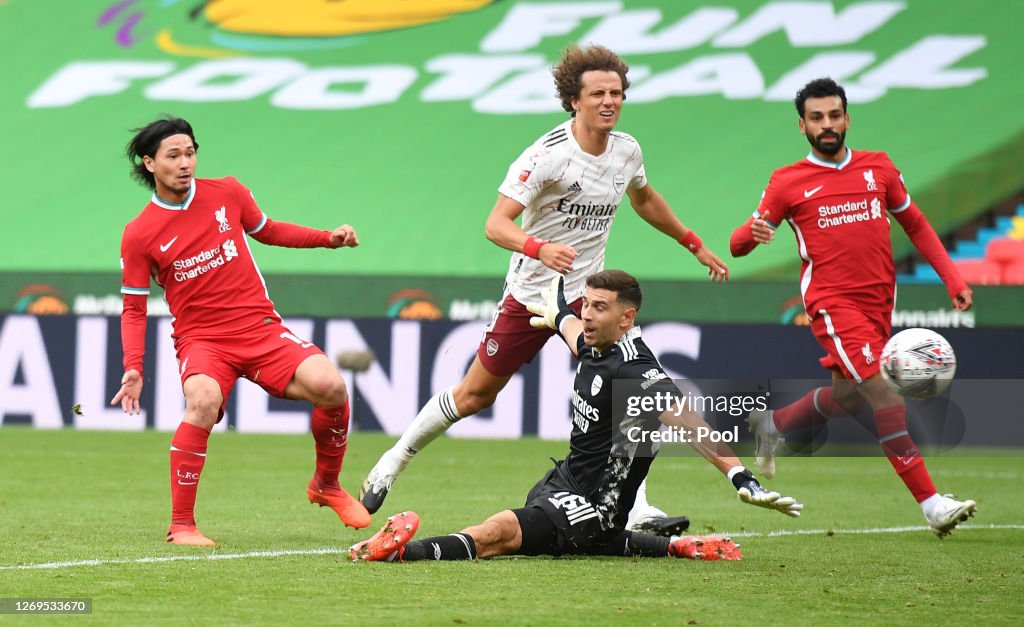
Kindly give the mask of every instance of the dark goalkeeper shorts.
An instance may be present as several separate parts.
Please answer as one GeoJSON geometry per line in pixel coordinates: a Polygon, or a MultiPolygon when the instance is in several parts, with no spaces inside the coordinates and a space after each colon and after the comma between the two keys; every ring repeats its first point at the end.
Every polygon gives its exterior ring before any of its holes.
{"type": "Polygon", "coordinates": [[[525,507],[513,510],[519,521],[522,533],[522,544],[519,555],[545,555],[584,554],[597,545],[607,542],[610,533],[601,529],[599,512],[564,470],[564,460],[560,462],[533,487],[528,496],[525,507]]]}

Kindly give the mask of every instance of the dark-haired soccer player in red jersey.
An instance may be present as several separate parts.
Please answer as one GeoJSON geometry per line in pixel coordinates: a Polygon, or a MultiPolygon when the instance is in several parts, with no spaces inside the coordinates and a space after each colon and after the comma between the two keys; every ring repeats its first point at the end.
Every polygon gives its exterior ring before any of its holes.
{"type": "Polygon", "coordinates": [[[813,334],[828,354],[820,362],[833,373],[833,386],[817,388],[795,403],[777,410],[752,413],[748,421],[757,441],[757,462],[766,478],[774,476],[774,457],[783,433],[860,412],[865,401],[872,407],[878,439],[889,461],[921,507],[932,531],[941,538],[977,510],[974,500],[960,501],[938,494],[922,458],[907,430],[905,401],[881,379],[878,357],[891,332],[891,317],[895,299],[895,273],[887,214],[891,214],[944,281],[955,310],[969,310],[973,296],[921,210],[912,202],[899,171],[884,152],[853,151],[844,144],[850,121],[845,90],[831,79],[823,78],[810,81],[795,97],[800,129],[812,146],[808,157],[774,172],[752,217],[732,233],[730,248],[733,256],[745,256],[759,244],[770,244],[777,226],[785,219],[795,233],[802,264],[800,286],[813,334]]]}
{"type": "Polygon", "coordinates": [[[178,544],[212,546],[216,544],[195,528],[194,507],[211,429],[223,416],[224,404],[237,378],[246,377],[275,397],[306,400],[314,404],[311,421],[316,451],[316,471],[306,490],[310,502],[333,508],[345,524],[360,529],[371,521],[365,508],[340,487],[338,479],[347,443],[350,414],[346,386],[338,370],[318,347],[287,330],[269,298],[265,284],[250,251],[246,235],[265,244],[296,248],[334,248],[359,246],[355,230],[346,224],[329,232],[269,219],[258,207],[250,191],[234,178],[194,179],[198,147],[191,125],[181,118],[161,118],[140,129],[126,148],[134,177],[155,192],[143,211],[124,228],[121,246],[123,309],[121,324],[125,371],[120,389],[112,401],[128,413],[138,413],[143,380],[147,298],[151,277],[162,287],[173,318],[173,337],[186,404],[184,419],[171,440],[170,455],[172,518],[166,541],[178,544]]]}

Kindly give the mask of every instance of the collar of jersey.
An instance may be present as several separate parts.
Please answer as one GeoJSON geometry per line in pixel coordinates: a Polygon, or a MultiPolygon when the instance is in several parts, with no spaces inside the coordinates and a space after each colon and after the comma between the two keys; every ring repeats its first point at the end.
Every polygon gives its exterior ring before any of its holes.
{"type": "MultiPolygon", "coordinates": [[[[637,326],[632,327],[620,338],[611,346],[620,346],[620,350],[623,342],[634,340],[641,337],[641,329],[637,326]]],[[[591,348],[593,355],[600,355],[603,353],[592,346],[591,348]]]]}
{"type": "Polygon", "coordinates": [[[641,337],[641,329],[637,326],[632,326],[616,343],[618,344],[627,341],[631,341],[641,337]]]}
{"type": "Polygon", "coordinates": [[[154,204],[162,208],[170,210],[187,210],[195,195],[196,187],[195,179],[193,177],[190,182],[190,189],[184,201],[180,204],[167,202],[159,198],[155,192],[154,193],[151,200],[154,204]]]}
{"type": "Polygon", "coordinates": [[[582,148],[578,143],[573,133],[574,119],[573,117],[567,122],[565,123],[568,136],[568,138],[572,143],[578,153],[584,157],[592,161],[597,161],[603,158],[611,152],[612,137],[610,132],[606,149],[601,155],[594,155],[582,149],[582,148]]]}
{"type": "Polygon", "coordinates": [[[812,150],[805,159],[816,165],[838,170],[843,168],[851,162],[853,154],[852,148],[847,147],[846,156],[842,162],[837,163],[824,161],[816,157],[812,150]]]}

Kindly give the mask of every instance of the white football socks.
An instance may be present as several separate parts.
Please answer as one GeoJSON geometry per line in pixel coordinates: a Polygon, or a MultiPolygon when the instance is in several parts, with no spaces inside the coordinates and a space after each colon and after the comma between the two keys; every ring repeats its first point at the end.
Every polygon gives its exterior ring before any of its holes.
{"type": "Polygon", "coordinates": [[[651,507],[647,499],[647,494],[646,477],[639,486],[637,491],[633,509],[638,512],[646,508],[651,507]]]}
{"type": "Polygon", "coordinates": [[[939,502],[942,498],[940,494],[937,493],[923,500],[920,505],[925,516],[928,517],[930,516],[932,510],[937,502],[939,502]]]}
{"type": "Polygon", "coordinates": [[[455,404],[452,394],[453,388],[448,388],[431,398],[423,407],[395,445],[389,452],[398,456],[401,461],[401,470],[409,463],[416,454],[449,428],[462,417],[455,404]]]}

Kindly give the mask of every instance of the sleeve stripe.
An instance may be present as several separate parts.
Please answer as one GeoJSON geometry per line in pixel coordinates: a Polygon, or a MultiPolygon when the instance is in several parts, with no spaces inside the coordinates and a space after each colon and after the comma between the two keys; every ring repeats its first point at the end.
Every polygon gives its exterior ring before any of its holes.
{"type": "Polygon", "coordinates": [[[125,286],[122,286],[120,291],[124,294],[135,295],[150,295],[150,288],[141,288],[125,286]]]}
{"type": "MultiPolygon", "coordinates": [[[[768,220],[764,221],[773,229],[777,229],[779,225],[768,220]]],[[[761,219],[761,215],[758,211],[754,211],[753,216],[751,216],[755,219],[761,219]]]]}
{"type": "Polygon", "coordinates": [[[897,213],[902,211],[906,209],[910,206],[911,200],[909,193],[906,199],[899,207],[889,209],[890,213],[897,213]]]}
{"type": "Polygon", "coordinates": [[[247,231],[247,234],[251,234],[250,235],[259,231],[264,227],[267,221],[267,217],[265,213],[262,213],[262,218],[260,222],[256,227],[252,229],[247,231]]]}

